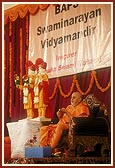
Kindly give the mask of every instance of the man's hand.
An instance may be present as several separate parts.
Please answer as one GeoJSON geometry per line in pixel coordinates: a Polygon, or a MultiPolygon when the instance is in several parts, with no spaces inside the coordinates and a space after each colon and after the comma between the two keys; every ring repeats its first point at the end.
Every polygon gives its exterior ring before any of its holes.
{"type": "Polygon", "coordinates": [[[64,108],[62,108],[58,110],[57,113],[58,119],[61,119],[66,112],[66,109],[64,108]]]}

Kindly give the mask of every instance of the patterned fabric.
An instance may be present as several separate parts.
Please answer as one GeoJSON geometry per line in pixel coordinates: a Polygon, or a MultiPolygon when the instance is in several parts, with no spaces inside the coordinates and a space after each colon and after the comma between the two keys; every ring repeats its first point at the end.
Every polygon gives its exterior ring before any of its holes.
{"type": "Polygon", "coordinates": [[[25,119],[24,120],[20,120],[17,122],[7,123],[7,127],[9,132],[9,134],[11,141],[11,158],[21,158],[25,157],[25,147],[29,141],[32,143],[28,144],[29,146],[33,143],[33,139],[34,137],[34,142],[36,142],[32,145],[37,146],[39,146],[39,135],[40,125],[40,121],[33,121],[25,119]]]}
{"type": "Polygon", "coordinates": [[[88,106],[90,110],[90,116],[95,117],[97,116],[100,108],[101,102],[93,95],[95,94],[89,94],[89,96],[88,94],[84,100],[83,100],[88,106]]]}
{"type": "Polygon", "coordinates": [[[93,110],[94,107],[99,107],[101,103],[94,95],[95,94],[89,94],[83,101],[87,104],[90,109],[93,110]]]}

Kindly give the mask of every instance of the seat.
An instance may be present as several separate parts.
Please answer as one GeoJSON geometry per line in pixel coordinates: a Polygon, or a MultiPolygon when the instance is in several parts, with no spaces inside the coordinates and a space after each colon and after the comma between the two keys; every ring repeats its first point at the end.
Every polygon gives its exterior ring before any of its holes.
{"type": "Polygon", "coordinates": [[[110,128],[110,124],[106,109],[104,109],[102,103],[98,101],[96,97],[92,94],[89,95],[82,101],[86,102],[89,108],[90,112],[90,116],[88,117],[74,117],[72,118],[70,123],[68,136],[69,140],[68,143],[69,151],[69,155],[72,156],[88,156],[88,154],[92,156],[93,155],[98,157],[105,156],[110,156],[110,135],[111,133],[110,128]]]}

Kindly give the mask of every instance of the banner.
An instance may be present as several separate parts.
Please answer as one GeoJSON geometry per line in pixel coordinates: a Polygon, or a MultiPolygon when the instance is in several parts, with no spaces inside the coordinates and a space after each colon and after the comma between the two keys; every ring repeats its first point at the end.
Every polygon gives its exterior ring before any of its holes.
{"type": "Polygon", "coordinates": [[[39,10],[36,15],[30,15],[29,36],[29,58],[34,64],[37,57],[43,58],[46,63],[47,61],[47,73],[50,79],[51,78],[69,75],[100,68],[111,66],[111,4],[63,4],[59,5],[51,5],[45,10],[39,10]]]}

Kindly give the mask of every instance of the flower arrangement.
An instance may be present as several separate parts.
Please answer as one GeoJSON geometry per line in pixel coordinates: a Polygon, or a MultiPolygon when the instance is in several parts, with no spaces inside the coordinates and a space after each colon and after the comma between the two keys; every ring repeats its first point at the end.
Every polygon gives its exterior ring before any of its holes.
{"type": "Polygon", "coordinates": [[[16,74],[14,74],[14,79],[15,85],[20,85],[20,77],[16,74]]]}

